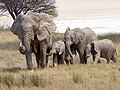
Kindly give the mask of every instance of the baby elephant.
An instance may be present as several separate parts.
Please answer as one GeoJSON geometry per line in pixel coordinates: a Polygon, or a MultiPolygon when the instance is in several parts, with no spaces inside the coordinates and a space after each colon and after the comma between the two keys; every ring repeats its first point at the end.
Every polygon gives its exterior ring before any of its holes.
{"type": "Polygon", "coordinates": [[[55,66],[55,63],[58,63],[58,66],[60,64],[64,64],[64,60],[65,50],[65,46],[64,41],[60,40],[55,42],[54,42],[52,46],[52,50],[51,48],[49,55],[48,53],[49,56],[53,54],[53,66],[55,66]]]}
{"type": "Polygon", "coordinates": [[[105,58],[107,61],[108,64],[111,59],[113,62],[116,62],[117,57],[116,48],[114,44],[111,40],[107,39],[103,39],[103,40],[94,41],[86,46],[85,50],[85,54],[86,58],[90,57],[91,54],[92,56],[94,64],[95,63],[100,62],[100,57],[103,58],[105,58]]]}

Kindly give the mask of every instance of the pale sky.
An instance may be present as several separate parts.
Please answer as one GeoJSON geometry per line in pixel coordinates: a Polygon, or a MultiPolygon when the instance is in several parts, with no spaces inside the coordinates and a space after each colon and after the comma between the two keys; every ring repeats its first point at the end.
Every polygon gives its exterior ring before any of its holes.
{"type": "MultiPolygon", "coordinates": [[[[105,14],[105,15],[110,14],[119,14],[120,12],[120,0],[56,0],[56,4],[58,12],[58,17],[55,19],[59,19],[59,18],[61,19],[73,17],[77,17],[88,16],[96,14],[98,15],[105,14]]],[[[9,27],[11,25],[13,20],[12,19],[12,18],[4,16],[5,17],[0,17],[0,25],[4,25],[7,26],[8,23],[9,27]]]]}
{"type": "Polygon", "coordinates": [[[59,16],[57,17],[60,18],[58,17],[62,18],[73,17],[77,17],[89,15],[98,14],[111,14],[120,13],[120,0],[56,0],[56,4],[59,16]]]}

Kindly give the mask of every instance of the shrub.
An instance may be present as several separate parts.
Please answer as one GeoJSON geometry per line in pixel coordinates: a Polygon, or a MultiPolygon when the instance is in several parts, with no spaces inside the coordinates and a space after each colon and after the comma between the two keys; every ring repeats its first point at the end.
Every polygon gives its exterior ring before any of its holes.
{"type": "Polygon", "coordinates": [[[110,33],[106,34],[98,35],[98,39],[109,39],[116,43],[119,43],[120,42],[119,38],[120,40],[120,33],[110,33]]]}

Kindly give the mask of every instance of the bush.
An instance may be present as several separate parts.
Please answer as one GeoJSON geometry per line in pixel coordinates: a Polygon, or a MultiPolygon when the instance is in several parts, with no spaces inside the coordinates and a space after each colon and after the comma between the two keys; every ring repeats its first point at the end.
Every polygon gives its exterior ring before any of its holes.
{"type": "Polygon", "coordinates": [[[60,40],[63,40],[64,38],[64,34],[62,33],[53,33],[52,39],[53,37],[53,42],[60,40]]]}

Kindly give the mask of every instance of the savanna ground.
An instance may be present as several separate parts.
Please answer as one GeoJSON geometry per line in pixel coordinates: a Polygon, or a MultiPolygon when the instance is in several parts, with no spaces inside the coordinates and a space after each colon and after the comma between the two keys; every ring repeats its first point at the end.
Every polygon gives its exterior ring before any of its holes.
{"type": "MultiPolygon", "coordinates": [[[[36,69],[36,63],[33,54],[33,63],[35,68],[34,72],[28,72],[30,71],[26,70],[26,66],[25,57],[19,53],[18,49],[19,43],[19,39],[18,41],[17,36],[13,35],[9,30],[0,30],[0,90],[9,90],[7,89],[14,90],[120,90],[120,59],[119,61],[120,53],[120,34],[111,34],[99,36],[99,38],[108,38],[112,40],[115,44],[117,49],[118,55],[118,61],[117,63],[113,63],[111,60],[110,64],[106,64],[106,61],[104,60],[103,59],[101,64],[97,64],[95,65],[91,63],[93,61],[90,59],[88,64],[86,65],[74,64],[76,65],[62,65],[57,67],[51,68],[52,67],[47,67],[44,69],[36,69]]],[[[54,33],[53,41],[60,40],[58,39],[63,39],[63,34],[60,34],[56,33],[55,35],[54,33]]],[[[78,57],[76,55],[76,61],[78,61],[78,57]]]]}

